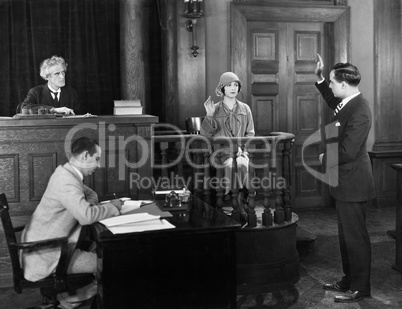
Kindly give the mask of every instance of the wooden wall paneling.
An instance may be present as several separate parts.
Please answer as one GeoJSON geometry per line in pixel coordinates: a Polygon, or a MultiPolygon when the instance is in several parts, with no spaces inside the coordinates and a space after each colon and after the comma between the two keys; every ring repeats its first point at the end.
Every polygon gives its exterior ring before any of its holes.
{"type": "Polygon", "coordinates": [[[187,18],[183,16],[184,6],[184,2],[179,1],[177,8],[177,20],[178,20],[176,32],[178,35],[177,61],[178,69],[178,84],[180,87],[176,103],[177,123],[172,123],[181,129],[185,129],[185,119],[189,117],[201,117],[205,116],[205,109],[203,104],[207,98],[206,95],[206,57],[205,18],[199,18],[196,20],[197,28],[196,34],[198,50],[198,54],[195,58],[192,53],[192,33],[186,29],[187,18]]]}
{"type": "Polygon", "coordinates": [[[20,198],[19,181],[19,153],[11,153],[9,154],[0,154],[0,176],[1,174],[0,183],[0,188],[1,193],[6,193],[8,202],[18,202],[20,198]]]}
{"type": "Polygon", "coordinates": [[[316,5],[313,3],[280,3],[276,2],[268,3],[258,3],[250,1],[251,2],[240,3],[236,3],[231,7],[235,7],[247,20],[256,20],[277,21],[292,20],[296,22],[303,22],[307,20],[310,22],[336,22],[344,13],[347,8],[342,6],[316,5]]]}
{"type": "MultiPolygon", "coordinates": [[[[334,27],[333,32],[333,64],[332,65],[338,62],[348,62],[351,53],[350,48],[350,9],[351,8],[347,7],[342,9],[342,13],[338,15],[336,19],[333,24],[334,27]]],[[[324,37],[324,39],[328,39],[328,37],[324,37]]]]}
{"type": "Polygon", "coordinates": [[[269,135],[270,132],[273,132],[278,122],[278,118],[276,113],[274,113],[274,107],[277,106],[277,96],[252,96],[252,107],[254,122],[256,127],[260,133],[259,135],[269,135]]]}
{"type": "Polygon", "coordinates": [[[369,153],[372,165],[374,178],[374,182],[376,191],[376,199],[371,203],[378,207],[384,207],[395,206],[397,202],[397,186],[396,182],[397,174],[395,170],[390,166],[393,164],[402,163],[402,151],[370,151],[369,153]]]}
{"type": "Polygon", "coordinates": [[[140,99],[145,112],[147,107],[146,96],[146,89],[150,87],[149,82],[149,77],[147,75],[145,66],[148,60],[149,48],[149,38],[146,30],[150,28],[148,24],[149,16],[149,12],[147,8],[148,0],[120,0],[120,14],[121,22],[120,31],[121,51],[120,55],[121,75],[121,87],[122,99],[140,99]]]}
{"type": "Polygon", "coordinates": [[[374,137],[373,151],[369,152],[373,168],[373,172],[376,190],[376,195],[375,205],[379,207],[385,207],[397,204],[396,203],[397,188],[392,184],[396,184],[396,173],[390,168],[390,164],[402,162],[402,136],[401,138],[402,124],[401,120],[402,114],[402,106],[400,102],[402,95],[402,73],[400,69],[402,64],[401,39],[402,32],[401,25],[401,2],[397,0],[384,1],[374,0],[374,45],[375,51],[374,74],[374,98],[375,98],[373,115],[374,137]]]}
{"type": "Polygon", "coordinates": [[[165,122],[174,123],[178,123],[177,103],[178,97],[178,71],[177,50],[178,46],[177,41],[177,1],[163,0],[159,0],[159,7],[161,15],[162,39],[162,59],[163,91],[163,101],[160,106],[164,106],[164,112],[165,118],[160,121],[165,122]]]}
{"type": "Polygon", "coordinates": [[[377,151],[398,150],[402,149],[402,124],[401,120],[402,112],[402,106],[400,102],[402,95],[402,73],[401,69],[402,65],[401,43],[401,1],[397,0],[384,1],[374,0],[375,66],[375,105],[374,116],[375,126],[375,141],[373,147],[373,151],[377,151]]]}
{"type": "Polygon", "coordinates": [[[49,178],[53,173],[57,166],[57,155],[56,151],[51,153],[32,153],[28,154],[29,174],[28,182],[29,188],[29,200],[39,202],[47,186],[49,178]]]}
{"type": "MultiPolygon", "coordinates": [[[[295,171],[296,179],[296,195],[300,198],[308,198],[310,202],[310,207],[315,207],[322,206],[322,197],[323,193],[322,190],[323,186],[321,185],[319,180],[314,177],[308,172],[307,172],[305,168],[301,166],[297,166],[295,171]]],[[[317,171],[319,171],[322,169],[318,166],[317,171]]]]}
{"type": "Polygon", "coordinates": [[[251,74],[250,67],[246,64],[250,62],[247,53],[247,21],[241,13],[232,6],[231,7],[231,34],[230,32],[231,44],[230,48],[231,50],[231,63],[232,71],[236,73],[241,81],[245,81],[242,84],[242,90],[238,96],[240,100],[250,104],[245,96],[249,93],[249,89],[247,81],[250,74],[251,74]]]}

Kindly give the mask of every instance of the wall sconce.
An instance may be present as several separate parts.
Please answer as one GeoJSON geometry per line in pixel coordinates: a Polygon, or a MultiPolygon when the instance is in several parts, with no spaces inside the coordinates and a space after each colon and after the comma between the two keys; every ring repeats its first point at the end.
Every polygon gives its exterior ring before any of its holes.
{"type": "Polygon", "coordinates": [[[185,22],[185,26],[186,30],[192,33],[192,44],[191,48],[192,50],[192,54],[195,58],[199,54],[197,50],[200,48],[197,45],[197,19],[203,16],[204,13],[203,0],[184,0],[184,16],[189,19],[185,22]]]}

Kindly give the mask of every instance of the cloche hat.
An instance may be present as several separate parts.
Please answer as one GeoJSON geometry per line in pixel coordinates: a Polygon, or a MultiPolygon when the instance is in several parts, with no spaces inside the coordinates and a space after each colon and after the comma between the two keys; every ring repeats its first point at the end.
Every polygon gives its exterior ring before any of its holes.
{"type": "Polygon", "coordinates": [[[236,74],[232,72],[226,72],[221,75],[219,83],[216,88],[215,92],[217,96],[223,97],[224,95],[222,91],[223,88],[227,85],[232,82],[237,82],[239,85],[239,93],[241,89],[241,82],[236,74]]]}

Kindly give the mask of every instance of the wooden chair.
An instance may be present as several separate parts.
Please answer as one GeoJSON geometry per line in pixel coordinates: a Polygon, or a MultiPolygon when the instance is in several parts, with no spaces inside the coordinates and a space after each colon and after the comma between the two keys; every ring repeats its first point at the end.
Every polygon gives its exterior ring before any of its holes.
{"type": "Polygon", "coordinates": [[[0,194],[0,216],[6,239],[10,257],[13,274],[13,283],[16,293],[21,294],[23,289],[35,289],[39,288],[43,299],[43,305],[53,304],[57,303],[56,295],[67,290],[75,290],[91,283],[95,278],[93,274],[84,273],[80,274],[70,274],[66,275],[66,272],[69,260],[67,242],[67,237],[62,237],[32,242],[17,242],[15,233],[23,230],[24,226],[14,228],[9,213],[9,208],[5,194],[0,194]],[[28,281],[24,277],[22,268],[19,259],[19,250],[26,249],[51,248],[54,247],[61,247],[61,256],[55,273],[45,278],[35,282],[28,281]]]}

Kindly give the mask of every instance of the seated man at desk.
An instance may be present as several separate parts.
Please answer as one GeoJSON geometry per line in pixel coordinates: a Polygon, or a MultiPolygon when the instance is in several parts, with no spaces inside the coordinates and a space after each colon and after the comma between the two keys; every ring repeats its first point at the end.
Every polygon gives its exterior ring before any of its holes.
{"type": "MultiPolygon", "coordinates": [[[[22,241],[26,242],[67,236],[69,240],[69,246],[71,259],[66,273],[96,273],[97,258],[93,247],[91,252],[81,250],[77,248],[78,240],[83,226],[92,224],[103,219],[119,215],[123,203],[118,198],[107,203],[98,204],[98,197],[96,192],[83,184],[83,177],[93,174],[100,165],[101,149],[97,141],[82,136],[71,144],[71,157],[66,164],[58,166],[50,178],[49,182],[41,200],[22,234],[22,241]]],[[[60,248],[51,249],[47,248],[27,252],[23,251],[20,257],[24,271],[24,276],[27,280],[36,281],[46,277],[55,272],[60,256],[60,248]]],[[[60,303],[58,308],[75,308],[82,302],[94,296],[97,290],[96,282],[77,291],[72,291],[59,294],[58,299],[60,303]]]]}
{"type": "Polygon", "coordinates": [[[62,57],[52,56],[52,57],[44,60],[40,66],[40,76],[48,82],[43,85],[39,85],[30,89],[26,98],[21,104],[21,110],[25,108],[30,110],[31,108],[35,114],[39,107],[45,107],[50,113],[73,114],[78,113],[80,107],[77,92],[75,89],[65,85],[65,77],[68,65],[62,57]]]}

